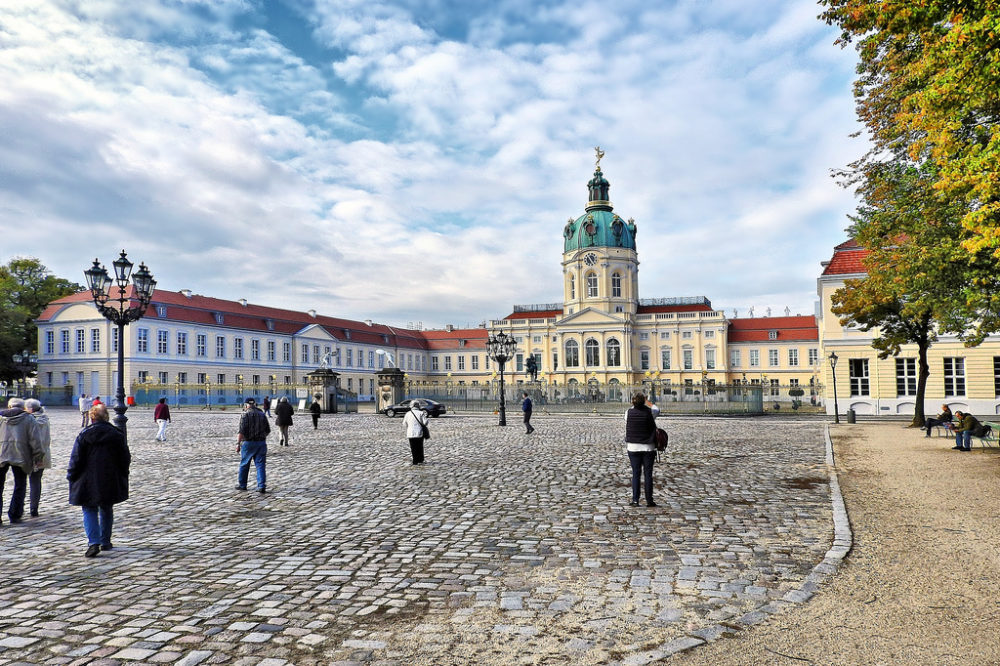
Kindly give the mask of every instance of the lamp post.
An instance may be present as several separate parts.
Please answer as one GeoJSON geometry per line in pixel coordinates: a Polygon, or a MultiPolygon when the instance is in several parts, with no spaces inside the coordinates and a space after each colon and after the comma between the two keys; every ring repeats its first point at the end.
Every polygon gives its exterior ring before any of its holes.
{"type": "Polygon", "coordinates": [[[113,408],[116,413],[114,424],[121,430],[127,441],[127,424],[124,382],[124,350],[125,346],[124,331],[125,326],[142,318],[151,301],[156,282],[144,263],[140,263],[139,270],[132,274],[133,263],[129,261],[123,249],[113,264],[115,275],[113,279],[96,258],[92,267],[84,272],[91,295],[98,310],[104,317],[117,326],[118,336],[117,391],[113,408]],[[112,294],[112,286],[116,286],[116,291],[112,294]],[[130,278],[133,289],[129,290],[130,278]]]}
{"type": "Polygon", "coordinates": [[[501,330],[489,336],[487,342],[487,354],[499,366],[500,384],[499,425],[506,426],[504,372],[505,364],[514,357],[517,347],[516,339],[501,330]]]}
{"type": "Polygon", "coordinates": [[[21,373],[21,390],[22,394],[27,394],[27,375],[37,366],[38,354],[25,350],[20,353],[16,353],[12,355],[12,360],[14,365],[21,373]]]}
{"type": "Polygon", "coordinates": [[[836,376],[836,371],[835,373],[838,357],[832,350],[829,359],[833,381],[833,387],[835,414],[835,423],[839,425],[839,406],[837,397],[836,376]]]}

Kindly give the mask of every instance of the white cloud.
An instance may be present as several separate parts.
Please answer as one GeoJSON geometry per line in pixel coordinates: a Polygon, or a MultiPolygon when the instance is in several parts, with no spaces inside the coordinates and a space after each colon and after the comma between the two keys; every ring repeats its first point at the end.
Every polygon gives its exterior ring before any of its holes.
{"type": "Polygon", "coordinates": [[[845,138],[854,128],[850,91],[851,55],[832,45],[834,34],[814,18],[817,7],[796,2],[624,3],[612,12],[606,3],[501,2],[468,18],[467,37],[438,3],[321,2],[300,9],[327,60],[309,59],[258,21],[237,30],[235,18],[253,18],[257,5],[233,0],[225,3],[191,3],[51,2],[0,10],[4,33],[0,79],[0,126],[0,225],[6,230],[32,219],[46,237],[45,243],[13,241],[11,254],[35,254],[56,271],[74,278],[96,254],[110,261],[119,245],[147,261],[163,286],[360,318],[464,324],[506,314],[511,304],[558,300],[562,224],[583,210],[595,144],[608,150],[604,164],[618,212],[638,219],[643,297],[703,294],[717,302],[811,312],[815,275],[841,236],[852,201],[827,175],[864,149],[845,138]]]}

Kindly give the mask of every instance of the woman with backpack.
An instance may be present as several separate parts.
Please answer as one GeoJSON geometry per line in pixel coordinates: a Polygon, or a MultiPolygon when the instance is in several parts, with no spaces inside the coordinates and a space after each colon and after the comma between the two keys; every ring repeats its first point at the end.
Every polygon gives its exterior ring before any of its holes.
{"type": "Polygon", "coordinates": [[[657,506],[653,499],[652,475],[656,452],[656,434],[657,430],[655,418],[660,411],[655,404],[647,403],[645,394],[638,392],[632,398],[632,406],[626,413],[625,441],[632,472],[632,499],[629,506],[639,506],[640,478],[644,479],[646,506],[651,507],[657,506]]]}

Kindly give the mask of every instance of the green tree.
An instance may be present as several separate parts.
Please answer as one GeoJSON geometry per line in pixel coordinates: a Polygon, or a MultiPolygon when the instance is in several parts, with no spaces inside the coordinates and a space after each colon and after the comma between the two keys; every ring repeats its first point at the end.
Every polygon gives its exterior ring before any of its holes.
{"type": "Polygon", "coordinates": [[[827,8],[820,17],[841,29],[840,44],[856,43],[859,60],[855,91],[857,111],[873,143],[873,150],[853,166],[855,179],[875,191],[886,171],[877,166],[895,163],[917,167],[930,166],[930,194],[959,215],[961,252],[950,257],[951,262],[964,262],[966,281],[957,287],[954,300],[964,306],[941,324],[962,332],[971,345],[982,341],[986,334],[1000,330],[1000,290],[996,289],[1000,249],[1000,114],[1000,5],[993,0],[820,0],[827,8]]]}
{"type": "Polygon", "coordinates": [[[52,275],[38,259],[26,257],[15,257],[0,268],[0,375],[7,380],[20,377],[19,371],[14,367],[11,356],[24,350],[37,351],[37,328],[34,321],[50,302],[83,289],[79,284],[52,275]]]}
{"type": "Polygon", "coordinates": [[[916,403],[912,426],[923,426],[926,383],[930,373],[927,352],[942,330],[964,334],[970,325],[964,305],[956,295],[968,277],[968,266],[962,246],[962,205],[942,201],[933,190],[934,168],[926,165],[922,168],[893,163],[872,163],[867,166],[869,173],[859,189],[863,201],[851,229],[857,241],[869,251],[865,261],[867,278],[845,281],[845,286],[833,294],[833,313],[839,316],[842,324],[856,326],[865,331],[877,329],[872,345],[883,359],[900,354],[902,345],[915,344],[918,350],[916,403]]]}

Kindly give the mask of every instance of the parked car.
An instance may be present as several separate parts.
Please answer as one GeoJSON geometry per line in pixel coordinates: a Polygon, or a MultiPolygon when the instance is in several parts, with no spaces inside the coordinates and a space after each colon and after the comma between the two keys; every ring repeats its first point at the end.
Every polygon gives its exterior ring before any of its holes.
{"type": "Polygon", "coordinates": [[[390,417],[398,416],[402,416],[410,410],[412,402],[417,402],[422,410],[426,411],[429,416],[436,418],[446,413],[446,406],[435,401],[427,399],[416,398],[414,399],[406,399],[397,404],[388,407],[383,410],[384,414],[390,417]]]}

